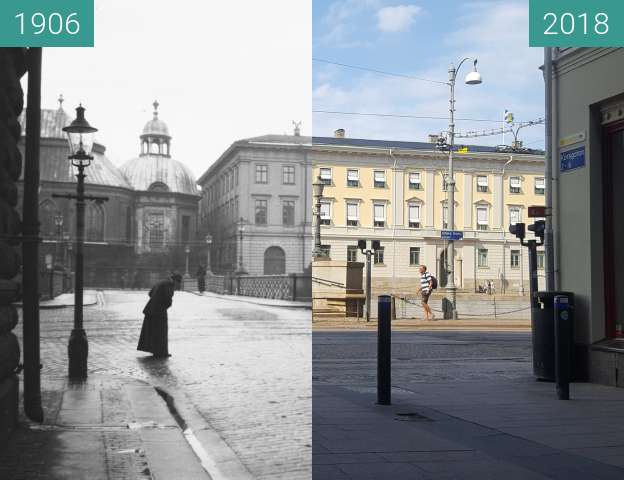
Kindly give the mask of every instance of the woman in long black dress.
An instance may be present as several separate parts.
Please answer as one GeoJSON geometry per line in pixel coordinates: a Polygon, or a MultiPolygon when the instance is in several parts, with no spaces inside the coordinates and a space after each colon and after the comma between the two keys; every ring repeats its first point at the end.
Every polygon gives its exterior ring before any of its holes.
{"type": "Polygon", "coordinates": [[[150,298],[143,311],[145,316],[140,335],[137,350],[152,353],[155,358],[161,358],[170,356],[168,352],[168,319],[167,310],[171,305],[174,292],[174,284],[171,278],[158,283],[152,287],[149,293],[150,298]]]}

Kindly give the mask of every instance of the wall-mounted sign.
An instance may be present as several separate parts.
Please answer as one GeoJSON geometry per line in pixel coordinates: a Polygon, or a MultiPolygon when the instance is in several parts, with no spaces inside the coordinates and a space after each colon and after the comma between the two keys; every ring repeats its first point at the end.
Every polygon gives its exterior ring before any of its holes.
{"type": "Polygon", "coordinates": [[[571,145],[583,142],[586,140],[586,134],[584,131],[578,133],[561,138],[559,142],[559,146],[563,148],[571,145]]]}
{"type": "Polygon", "coordinates": [[[585,167],[586,163],[585,156],[585,146],[577,148],[560,153],[560,171],[563,172],[569,171],[585,167]]]}
{"type": "Polygon", "coordinates": [[[463,232],[459,231],[454,231],[442,230],[441,233],[441,239],[444,240],[451,240],[455,241],[460,240],[463,238],[463,232]]]}

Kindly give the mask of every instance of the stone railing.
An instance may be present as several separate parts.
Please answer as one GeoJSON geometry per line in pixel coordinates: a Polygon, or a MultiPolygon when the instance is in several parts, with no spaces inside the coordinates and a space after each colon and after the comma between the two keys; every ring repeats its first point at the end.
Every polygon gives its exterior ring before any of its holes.
{"type": "Polygon", "coordinates": [[[206,275],[206,290],[212,292],[222,294],[227,294],[294,301],[302,301],[307,302],[311,301],[311,276],[302,274],[291,274],[287,275],[274,275],[256,276],[248,275],[234,276],[206,275]]]}

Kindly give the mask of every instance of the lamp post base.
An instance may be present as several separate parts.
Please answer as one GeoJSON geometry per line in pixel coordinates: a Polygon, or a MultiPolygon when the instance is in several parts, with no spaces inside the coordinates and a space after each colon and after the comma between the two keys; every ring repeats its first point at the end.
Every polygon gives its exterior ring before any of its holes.
{"type": "Polygon", "coordinates": [[[457,320],[458,318],[458,314],[456,306],[456,297],[457,287],[455,286],[448,286],[444,289],[450,294],[451,300],[451,319],[453,320],[457,320]]]}
{"type": "Polygon", "coordinates": [[[69,371],[69,377],[72,379],[87,379],[87,369],[88,343],[86,333],[84,329],[73,329],[71,333],[68,345],[69,371]]]}

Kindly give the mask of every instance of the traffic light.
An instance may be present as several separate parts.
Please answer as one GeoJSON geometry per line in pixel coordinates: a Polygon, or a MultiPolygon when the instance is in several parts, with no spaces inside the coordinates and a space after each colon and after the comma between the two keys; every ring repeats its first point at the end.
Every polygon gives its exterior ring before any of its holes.
{"type": "Polygon", "coordinates": [[[377,251],[380,250],[380,241],[378,240],[373,240],[372,243],[372,249],[373,251],[377,251]]]}
{"type": "MultiPolygon", "coordinates": [[[[517,224],[510,225],[509,229],[510,233],[515,235],[515,236],[521,240],[525,239],[525,224],[523,223],[515,223],[517,224]]],[[[531,226],[529,226],[529,229],[531,229],[531,226]]]]}
{"type": "Polygon", "coordinates": [[[365,253],[366,247],[366,240],[361,239],[359,240],[357,245],[358,249],[360,249],[362,253],[365,253]]]}
{"type": "Polygon", "coordinates": [[[543,220],[538,220],[533,224],[528,226],[529,231],[530,231],[534,232],[535,236],[540,238],[543,239],[544,235],[545,225],[545,221],[543,220]]]}

